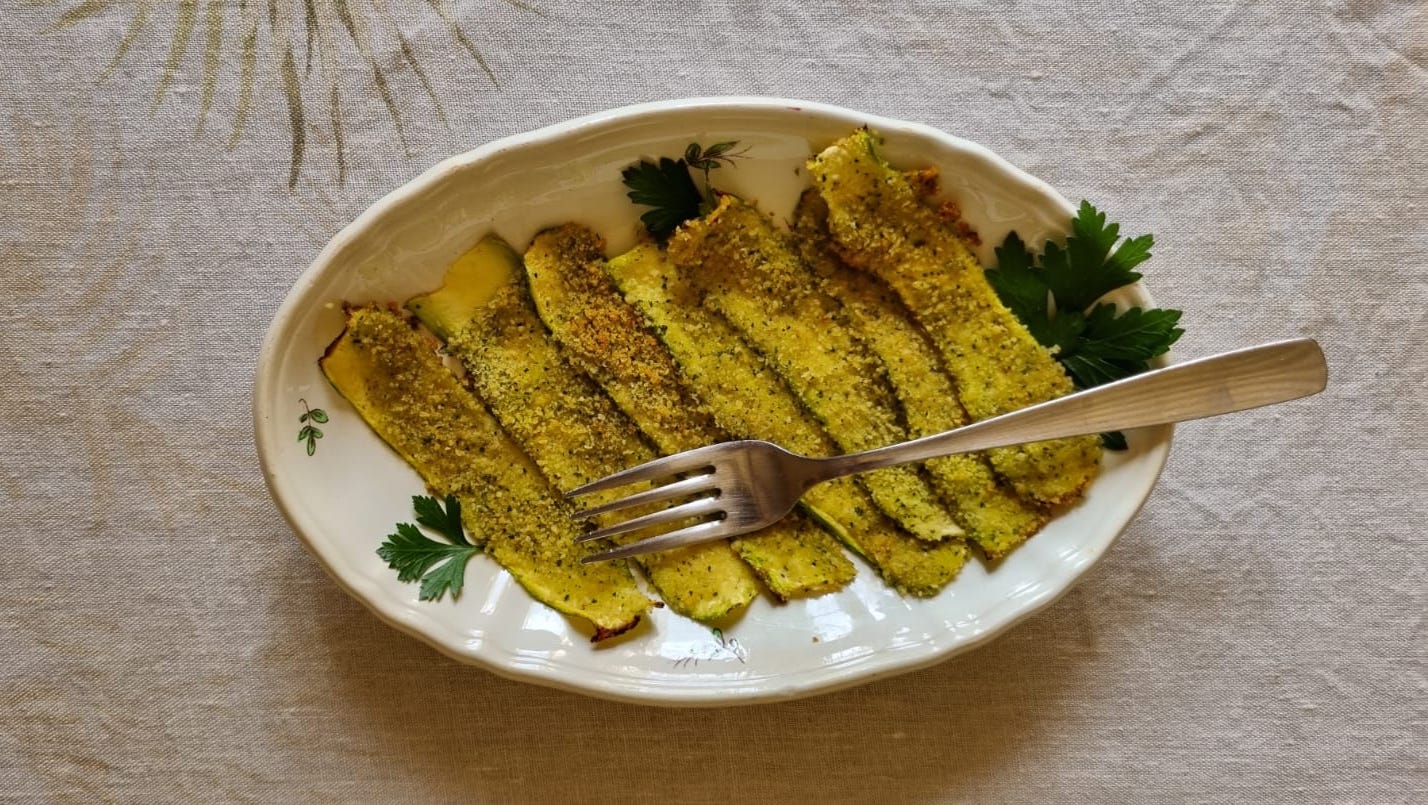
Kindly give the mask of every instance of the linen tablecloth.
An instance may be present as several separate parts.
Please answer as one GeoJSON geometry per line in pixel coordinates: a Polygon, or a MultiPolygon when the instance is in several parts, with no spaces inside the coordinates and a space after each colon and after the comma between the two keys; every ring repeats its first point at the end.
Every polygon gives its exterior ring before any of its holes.
{"type": "Polygon", "coordinates": [[[443,0],[2,0],[0,60],[0,798],[20,802],[682,801],[687,802],[1422,802],[1428,799],[1428,684],[1425,680],[1428,317],[1428,8],[1420,2],[1118,2],[672,3],[443,0]],[[1185,310],[1181,358],[1298,334],[1321,339],[1331,361],[1331,388],[1315,400],[1182,427],[1161,486],[1107,559],[1058,604],[986,647],[931,669],[806,701],[721,711],[681,712],[615,704],[515,683],[457,664],[386,626],[341,592],[299,545],[265,491],[250,438],[251,379],[263,331],[293,280],[335,232],[377,198],[448,154],[575,115],[650,99],[713,94],[791,95],[924,122],[979,142],[1158,242],[1146,279],[1160,304],[1185,310]]]}

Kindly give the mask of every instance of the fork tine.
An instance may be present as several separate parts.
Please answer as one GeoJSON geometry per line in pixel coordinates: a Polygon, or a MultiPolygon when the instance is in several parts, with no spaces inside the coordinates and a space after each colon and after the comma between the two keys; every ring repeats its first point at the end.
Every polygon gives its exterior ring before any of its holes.
{"type": "Polygon", "coordinates": [[[718,452],[722,445],[716,444],[657,459],[629,468],[568,491],[563,495],[567,500],[592,493],[645,480],[650,480],[697,470],[711,466],[710,455],[718,452]]]}
{"type": "Polygon", "coordinates": [[[702,498],[618,523],[578,537],[577,542],[587,542],[681,520],[718,512],[720,508],[717,497],[702,498]]]}
{"type": "Polygon", "coordinates": [[[571,516],[575,519],[588,519],[605,513],[682,496],[694,494],[714,489],[715,485],[713,473],[705,473],[627,496],[603,504],[578,511],[571,516]]]}
{"type": "Polygon", "coordinates": [[[724,535],[725,523],[722,519],[699,523],[682,529],[641,540],[601,553],[583,557],[580,561],[585,564],[631,557],[658,551],[672,549],[712,540],[724,535]]]}

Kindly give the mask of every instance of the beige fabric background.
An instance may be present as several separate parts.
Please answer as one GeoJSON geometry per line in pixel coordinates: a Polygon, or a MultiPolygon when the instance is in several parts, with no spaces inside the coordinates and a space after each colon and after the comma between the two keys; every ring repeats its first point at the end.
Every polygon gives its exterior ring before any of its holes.
{"type": "Polygon", "coordinates": [[[0,0],[0,593],[0,799],[18,802],[603,802],[1422,802],[1428,799],[1424,528],[1428,521],[1428,357],[1428,8],[1420,2],[1124,2],[670,3],[449,0],[0,0]],[[1114,552],[1067,598],[988,647],[919,673],[799,703],[715,712],[678,712],[611,704],[508,682],[457,664],[386,627],[338,590],[301,548],[266,495],[250,441],[250,381],[262,333],[288,286],[329,237],[373,200],[447,154],[574,115],[655,98],[734,93],[793,95],[926,122],[986,144],[1075,198],[1087,197],[1159,243],[1147,279],[1160,302],[1185,309],[1184,358],[1299,333],[1322,339],[1332,362],[1332,390],[1315,401],[1183,428],[1162,485],[1114,552]]]}

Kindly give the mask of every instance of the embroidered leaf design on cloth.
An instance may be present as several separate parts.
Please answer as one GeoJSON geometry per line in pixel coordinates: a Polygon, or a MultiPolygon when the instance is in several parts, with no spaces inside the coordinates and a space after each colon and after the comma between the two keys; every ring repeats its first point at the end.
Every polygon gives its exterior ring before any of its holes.
{"type": "MultiPolygon", "coordinates": [[[[344,112],[353,104],[365,110],[367,100],[379,100],[392,123],[399,148],[410,157],[406,118],[420,98],[403,99],[395,84],[405,72],[414,76],[438,122],[450,129],[443,103],[427,71],[441,55],[419,56],[443,48],[479,70],[489,88],[501,84],[470,32],[476,29],[449,0],[294,0],[279,4],[223,0],[31,0],[57,9],[52,32],[61,36],[105,18],[128,18],[117,30],[107,64],[94,70],[99,81],[111,81],[124,65],[154,66],[152,109],[156,110],[175,96],[174,87],[197,86],[184,100],[196,97],[195,134],[204,134],[214,108],[233,108],[226,144],[230,150],[242,140],[255,105],[277,104],[288,125],[288,184],[296,186],[310,150],[309,131],[326,128],[328,136],[313,139],[330,145],[339,183],[345,180],[348,142],[344,131],[344,112]],[[232,91],[232,104],[214,103],[224,91],[232,91]],[[414,44],[409,37],[420,34],[431,39],[414,44]]],[[[522,0],[503,0],[507,5],[533,16],[549,19],[549,15],[522,0]]],[[[453,63],[449,59],[440,65],[446,71],[453,63]]]]}

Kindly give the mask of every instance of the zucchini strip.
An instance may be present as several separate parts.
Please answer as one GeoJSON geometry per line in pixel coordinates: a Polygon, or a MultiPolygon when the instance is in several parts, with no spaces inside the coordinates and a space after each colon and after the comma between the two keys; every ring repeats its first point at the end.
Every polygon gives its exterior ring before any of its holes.
{"type": "MultiPolygon", "coordinates": [[[[845,266],[835,253],[826,228],[827,206],[815,190],[806,191],[793,216],[793,237],[806,266],[821,280],[824,290],[838,301],[863,342],[882,363],[903,410],[910,437],[919,438],[960,427],[968,422],[950,377],[946,373],[935,350],[890,289],[874,277],[845,266]]],[[[1045,511],[1022,502],[1011,490],[1000,486],[984,455],[962,454],[928,460],[925,465],[933,484],[958,521],[989,558],[998,559],[1035,533],[1048,519],[1045,511]]]]}
{"type": "MultiPolygon", "coordinates": [[[[757,209],[727,194],[707,217],[684,224],[669,242],[669,256],[706,296],[705,301],[727,319],[786,382],[842,451],[857,452],[908,440],[883,369],[858,341],[838,312],[836,302],[821,291],[787,241],[757,209]]],[[[914,535],[930,542],[964,534],[917,467],[901,465],[858,475],[881,509],[914,535]]]]}
{"type": "MultiPolygon", "coordinates": [[[[593,382],[564,361],[536,315],[524,287],[510,286],[497,292],[473,318],[455,328],[447,342],[449,351],[463,362],[475,387],[506,430],[519,443],[557,489],[568,490],[657,456],[635,427],[593,382]]],[[[724,540],[638,557],[655,589],[675,612],[704,622],[719,619],[747,605],[759,593],[756,578],[724,540]]],[[[633,515],[628,511],[607,515],[604,526],[633,515]]],[[[621,496],[627,490],[612,490],[592,505],[621,496]]],[[[625,542],[641,536],[633,533],[618,541],[625,542]]]]}
{"type": "MultiPolygon", "coordinates": [[[[737,438],[765,438],[807,455],[824,455],[837,451],[832,442],[776,373],[772,372],[729,323],[701,305],[697,290],[681,276],[659,247],[646,243],[610,261],[607,268],[626,301],[636,308],[677,361],[684,378],[709,405],[719,424],[737,438]]],[[[865,490],[850,478],[841,478],[810,488],[803,500],[804,507],[874,566],[893,587],[916,596],[933,596],[955,578],[967,559],[967,549],[959,539],[925,543],[901,530],[877,508],[865,490]]]]}
{"type": "MultiPolygon", "coordinates": [[[[832,145],[809,162],[810,174],[829,208],[828,226],[843,258],[853,267],[870,272],[891,286],[934,342],[955,382],[966,412],[977,421],[1070,393],[1074,387],[1063,369],[999,300],[972,254],[936,213],[920,200],[916,187],[875,156],[873,134],[862,129],[832,145]]],[[[989,452],[994,468],[1024,496],[1046,504],[1068,503],[1078,497],[1098,471],[1101,445],[1095,436],[1034,443],[989,452]]]]}
{"type": "MultiPolygon", "coordinates": [[[[703,406],[688,393],[669,354],[645,328],[642,318],[620,298],[605,274],[602,240],[586,228],[568,225],[538,234],[526,254],[525,265],[539,317],[550,329],[568,361],[591,376],[662,453],[670,454],[728,439],[703,406]]],[[[819,594],[842,588],[854,577],[855,569],[836,541],[799,511],[756,533],[732,539],[731,545],[779,599],[819,594]]]]}
{"type": "Polygon", "coordinates": [[[652,602],[642,594],[624,563],[580,564],[579,559],[593,551],[575,542],[580,533],[566,504],[475,397],[442,364],[429,337],[420,334],[405,316],[380,306],[349,308],[347,326],[320,360],[321,369],[337,390],[349,401],[370,427],[417,471],[437,496],[454,495],[461,501],[464,526],[533,597],[559,611],[591,622],[596,641],[633,629],[652,602]]]}

